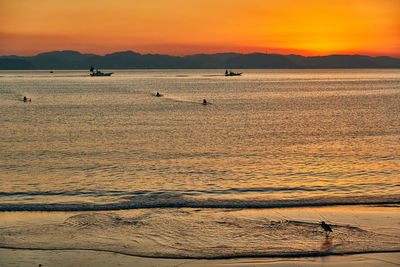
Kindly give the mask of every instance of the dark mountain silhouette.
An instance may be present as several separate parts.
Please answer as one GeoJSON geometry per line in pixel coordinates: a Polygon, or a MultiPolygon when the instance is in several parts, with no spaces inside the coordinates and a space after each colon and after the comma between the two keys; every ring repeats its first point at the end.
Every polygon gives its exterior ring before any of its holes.
{"type": "Polygon", "coordinates": [[[82,54],[76,51],[69,51],[67,50],[42,53],[31,57],[9,56],[0,56],[0,69],[88,69],[92,66],[104,69],[147,69],[202,68],[242,69],[251,68],[400,68],[400,59],[384,56],[374,57],[359,55],[338,55],[306,57],[298,55],[287,55],[255,53],[248,54],[230,53],[204,54],[198,54],[180,57],[176,56],[153,54],[147,54],[143,55],[132,51],[117,52],[101,56],[93,54],[82,54]]]}
{"type": "Polygon", "coordinates": [[[32,63],[26,60],[19,58],[11,56],[7,57],[3,57],[5,58],[0,57],[0,69],[4,70],[8,69],[9,70],[16,70],[33,69],[33,67],[32,63]]]}
{"type": "Polygon", "coordinates": [[[292,60],[296,65],[300,65],[309,68],[358,68],[361,66],[365,68],[375,68],[380,67],[378,63],[374,61],[374,58],[368,56],[352,55],[332,55],[328,56],[306,57],[301,57],[293,55],[289,55],[288,58],[292,60]]]}
{"type": "Polygon", "coordinates": [[[226,62],[230,60],[230,59],[241,55],[242,54],[234,53],[219,53],[215,54],[200,54],[190,55],[183,57],[186,67],[191,68],[195,68],[196,65],[197,67],[198,68],[229,68],[229,67],[226,62]]]}
{"type": "Polygon", "coordinates": [[[284,55],[272,54],[253,53],[251,54],[240,55],[231,58],[227,60],[227,64],[233,68],[247,68],[251,65],[251,68],[294,68],[299,67],[290,60],[284,55]]]}
{"type": "Polygon", "coordinates": [[[399,68],[399,59],[386,56],[379,56],[381,57],[377,57],[373,58],[373,62],[374,60],[378,66],[382,68],[399,68]]]}
{"type": "MultiPolygon", "coordinates": [[[[94,57],[100,57],[93,54],[82,54],[76,51],[72,51],[66,50],[68,51],[58,51],[42,53],[32,57],[31,56],[30,61],[35,68],[42,69],[74,69],[87,68],[87,65],[82,64],[84,60],[89,60],[94,57]]],[[[29,58],[25,59],[29,60],[29,58]]]]}

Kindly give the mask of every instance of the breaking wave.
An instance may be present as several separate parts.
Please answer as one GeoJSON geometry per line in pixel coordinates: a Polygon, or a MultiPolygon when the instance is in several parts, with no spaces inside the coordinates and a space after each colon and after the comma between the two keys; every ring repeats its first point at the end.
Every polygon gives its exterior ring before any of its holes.
{"type": "Polygon", "coordinates": [[[271,199],[264,197],[233,197],[229,195],[217,194],[224,197],[207,197],[195,193],[157,192],[142,191],[133,193],[129,195],[125,192],[117,191],[108,193],[114,196],[111,199],[108,195],[108,202],[104,203],[92,202],[88,201],[90,195],[97,199],[101,192],[88,191],[76,193],[78,192],[69,192],[29,192],[31,193],[18,192],[8,193],[4,192],[0,192],[0,197],[4,196],[8,198],[13,197],[19,198],[18,202],[6,202],[0,203],[0,211],[90,211],[113,210],[143,209],[164,208],[224,208],[251,209],[274,208],[305,207],[331,206],[346,205],[400,205],[400,194],[386,195],[367,195],[345,196],[320,196],[304,198],[297,198],[271,199]],[[34,203],[29,199],[29,195],[37,198],[37,196],[62,196],[85,196],[82,201],[34,203]],[[27,198],[30,201],[23,202],[23,198],[27,198]]]}

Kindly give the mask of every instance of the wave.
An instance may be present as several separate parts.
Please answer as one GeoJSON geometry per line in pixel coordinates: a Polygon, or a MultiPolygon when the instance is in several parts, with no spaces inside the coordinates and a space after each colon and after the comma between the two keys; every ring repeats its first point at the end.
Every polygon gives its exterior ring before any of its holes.
{"type": "Polygon", "coordinates": [[[69,217],[62,222],[37,225],[29,225],[0,228],[0,248],[43,250],[82,250],[105,251],[135,256],[162,258],[221,259],[228,258],[263,257],[302,257],[336,255],[378,252],[400,252],[400,245],[398,236],[379,233],[356,226],[330,223],[333,230],[330,236],[326,236],[318,221],[314,222],[294,220],[279,220],[268,218],[268,214],[259,214],[248,216],[244,213],[234,212],[183,210],[140,211],[135,212],[83,213],[69,217]]]}
{"type": "Polygon", "coordinates": [[[113,249],[104,249],[96,248],[98,249],[86,248],[75,248],[71,247],[65,248],[36,248],[24,247],[6,246],[0,245],[0,249],[22,250],[55,251],[83,251],[106,252],[114,253],[128,256],[148,258],[163,259],[181,259],[204,260],[222,260],[229,259],[252,258],[298,258],[317,257],[338,256],[355,255],[360,254],[383,253],[396,253],[400,252],[400,248],[396,249],[374,250],[362,250],[358,251],[336,252],[332,252],[328,251],[324,252],[315,251],[303,252],[261,252],[241,253],[227,254],[219,256],[191,256],[169,255],[144,255],[140,253],[135,253],[123,252],[113,249]]]}
{"type": "Polygon", "coordinates": [[[183,191],[175,190],[174,191],[170,190],[153,191],[145,190],[140,190],[129,192],[121,190],[109,190],[105,191],[101,190],[67,190],[45,191],[0,191],[0,196],[15,196],[19,195],[24,196],[57,195],[96,195],[100,196],[107,195],[126,195],[131,196],[147,194],[154,195],[159,195],[168,194],[168,196],[182,194],[182,196],[187,195],[214,194],[226,194],[243,193],[264,192],[262,193],[271,192],[277,192],[292,191],[301,192],[326,191],[330,189],[320,186],[314,186],[310,187],[302,186],[298,186],[296,187],[266,187],[244,188],[231,188],[225,189],[203,190],[187,190],[183,191]]]}
{"type": "MultiPolygon", "coordinates": [[[[106,195],[116,195],[125,193],[127,192],[116,190],[108,191],[106,192],[98,190],[80,190],[70,191],[59,190],[55,191],[29,191],[25,192],[25,191],[4,192],[0,192],[0,197],[5,196],[72,196],[83,195],[81,196],[88,195],[99,195],[97,196],[106,195]]],[[[134,193],[139,194],[143,193],[147,193],[150,191],[137,191],[134,193]]]]}
{"type": "MultiPolygon", "coordinates": [[[[108,203],[98,203],[85,201],[66,202],[60,202],[46,203],[37,203],[20,201],[11,203],[4,202],[0,204],[0,211],[88,211],[142,209],[167,208],[196,208],[219,209],[252,209],[275,208],[308,207],[351,205],[400,205],[400,194],[384,195],[365,195],[343,196],[319,196],[304,198],[284,198],[280,199],[263,197],[233,197],[228,195],[223,197],[212,197],[198,193],[197,191],[189,192],[182,194],[174,192],[157,192],[139,191],[128,195],[127,192],[115,191],[106,194],[96,191],[70,192],[66,192],[32,192],[28,193],[18,192],[9,193],[5,192],[0,192],[0,196],[58,196],[62,195],[71,196],[83,196],[84,201],[85,200],[88,195],[97,196],[106,196],[110,197],[108,203]]],[[[223,196],[220,192],[218,195],[223,196]]]]}

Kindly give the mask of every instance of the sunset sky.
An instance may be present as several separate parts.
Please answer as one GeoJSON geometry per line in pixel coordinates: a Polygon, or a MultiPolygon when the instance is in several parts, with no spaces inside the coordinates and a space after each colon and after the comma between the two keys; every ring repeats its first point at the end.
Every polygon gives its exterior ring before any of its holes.
{"type": "Polygon", "coordinates": [[[85,53],[105,54],[117,51],[131,50],[141,53],[155,53],[177,55],[200,53],[231,52],[266,52],[271,53],[311,55],[346,54],[385,55],[400,57],[400,0],[225,0],[98,0],[94,1],[90,0],[0,0],[0,55],[34,55],[41,52],[57,50],[75,50],[85,53]]]}

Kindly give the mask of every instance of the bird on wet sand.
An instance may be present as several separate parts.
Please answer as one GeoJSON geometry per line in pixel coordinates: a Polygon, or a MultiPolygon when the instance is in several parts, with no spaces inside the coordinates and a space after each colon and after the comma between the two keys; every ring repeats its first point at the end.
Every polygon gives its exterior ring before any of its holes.
{"type": "Polygon", "coordinates": [[[323,221],[321,223],[321,227],[325,230],[326,236],[329,236],[329,232],[332,232],[332,230],[330,226],[323,221]]]}

